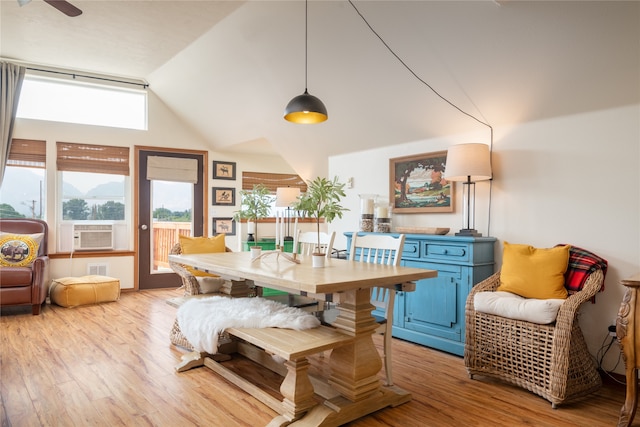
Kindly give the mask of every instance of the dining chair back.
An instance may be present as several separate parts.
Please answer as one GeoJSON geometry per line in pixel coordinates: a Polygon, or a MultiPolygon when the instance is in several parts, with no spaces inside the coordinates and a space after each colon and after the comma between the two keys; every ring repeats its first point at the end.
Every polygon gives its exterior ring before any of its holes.
{"type": "Polygon", "coordinates": [[[402,250],[404,243],[405,235],[401,234],[396,237],[392,235],[373,234],[365,235],[359,235],[354,232],[349,253],[349,259],[357,261],[398,266],[400,265],[402,250]]]}
{"type": "MultiPolygon", "coordinates": [[[[318,232],[305,232],[299,230],[294,239],[293,252],[304,255],[310,255],[315,252],[318,245],[318,232]]],[[[330,233],[320,232],[320,251],[324,253],[327,258],[331,257],[335,235],[335,231],[330,233]]]]}
{"type": "MultiPolygon", "coordinates": [[[[383,235],[375,234],[360,235],[353,233],[349,254],[349,259],[355,261],[399,266],[405,239],[405,235],[401,234],[396,237],[392,235],[383,235]]],[[[392,332],[393,314],[395,299],[395,288],[373,287],[371,291],[371,303],[376,309],[373,315],[379,325],[376,332],[384,334],[383,359],[386,377],[386,385],[393,386],[392,367],[392,332]],[[382,316],[377,316],[375,312],[383,312],[382,316]]]]}

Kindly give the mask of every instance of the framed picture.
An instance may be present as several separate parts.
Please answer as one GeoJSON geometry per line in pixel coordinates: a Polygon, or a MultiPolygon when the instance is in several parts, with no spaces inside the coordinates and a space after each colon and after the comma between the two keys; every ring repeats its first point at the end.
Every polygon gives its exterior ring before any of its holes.
{"type": "Polygon", "coordinates": [[[212,218],[212,227],[214,235],[223,234],[230,236],[234,236],[236,233],[236,223],[233,219],[229,217],[230,218],[212,218]]]}
{"type": "Polygon", "coordinates": [[[235,188],[231,188],[213,187],[212,190],[212,205],[235,206],[235,188]]]}
{"type": "Polygon", "coordinates": [[[213,179],[236,180],[236,162],[213,161],[213,179]]]}
{"type": "Polygon", "coordinates": [[[389,169],[390,173],[390,188],[389,199],[395,213],[416,213],[453,212],[454,187],[452,182],[447,181],[445,177],[446,151],[441,151],[390,159],[389,169]]]}

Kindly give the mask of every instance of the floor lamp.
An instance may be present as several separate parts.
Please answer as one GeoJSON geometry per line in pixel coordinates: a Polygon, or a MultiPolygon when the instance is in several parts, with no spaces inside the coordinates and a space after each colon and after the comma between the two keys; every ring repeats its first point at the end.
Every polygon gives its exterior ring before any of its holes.
{"type": "Polygon", "coordinates": [[[478,181],[490,180],[492,176],[490,153],[488,145],[484,144],[473,143],[455,145],[449,148],[447,153],[445,171],[445,179],[449,181],[457,181],[463,183],[463,228],[458,232],[454,234],[457,236],[482,236],[475,228],[475,183],[478,181]]]}
{"type": "Polygon", "coordinates": [[[286,234],[283,240],[286,241],[292,241],[294,240],[290,233],[290,229],[291,215],[290,216],[291,207],[297,200],[300,194],[300,189],[297,187],[280,187],[276,189],[276,207],[287,207],[287,213],[286,217],[287,221],[286,234]]]}

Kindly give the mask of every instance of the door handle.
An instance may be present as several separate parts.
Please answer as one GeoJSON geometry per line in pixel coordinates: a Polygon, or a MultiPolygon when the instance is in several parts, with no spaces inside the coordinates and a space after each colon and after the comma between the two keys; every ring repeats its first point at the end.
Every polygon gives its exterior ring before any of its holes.
{"type": "Polygon", "coordinates": [[[146,231],[148,228],[149,227],[145,224],[142,224],[140,227],[141,230],[146,231]]]}

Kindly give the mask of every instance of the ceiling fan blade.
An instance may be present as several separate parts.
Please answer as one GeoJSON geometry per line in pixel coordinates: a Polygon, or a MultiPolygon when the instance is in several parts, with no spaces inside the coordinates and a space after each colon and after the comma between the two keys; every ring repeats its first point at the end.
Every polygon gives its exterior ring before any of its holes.
{"type": "Polygon", "coordinates": [[[47,3],[60,11],[66,15],[70,17],[74,17],[78,16],[83,13],[80,9],[74,6],[70,3],[66,1],[62,0],[43,0],[47,3]]]}

